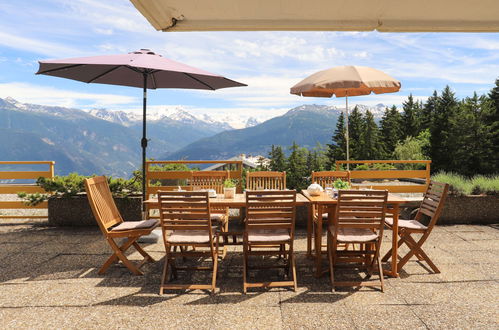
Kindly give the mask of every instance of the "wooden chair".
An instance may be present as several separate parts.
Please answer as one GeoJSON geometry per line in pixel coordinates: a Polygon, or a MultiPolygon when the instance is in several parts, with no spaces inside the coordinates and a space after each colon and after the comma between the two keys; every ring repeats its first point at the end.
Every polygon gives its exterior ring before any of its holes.
{"type": "Polygon", "coordinates": [[[193,191],[204,189],[214,189],[218,195],[223,193],[224,181],[229,178],[229,171],[192,171],[192,176],[190,180],[190,185],[193,191]]]}
{"type": "MultiPolygon", "coordinates": [[[[204,189],[214,189],[217,194],[223,194],[224,183],[229,177],[229,171],[193,171],[190,182],[193,191],[196,191],[204,189]]],[[[211,217],[212,221],[217,221],[222,232],[228,232],[229,218],[229,207],[211,207],[211,217]]],[[[227,249],[225,245],[219,252],[220,256],[225,257],[227,249]]]]}
{"type": "Polygon", "coordinates": [[[340,190],[333,223],[328,228],[328,256],[332,291],[337,286],[368,286],[379,285],[367,280],[371,277],[376,264],[382,292],[384,289],[383,272],[379,253],[383,234],[388,192],[377,190],[340,190]],[[334,269],[342,266],[366,269],[367,276],[360,281],[335,281],[334,269]],[[338,250],[338,244],[352,244],[354,250],[338,250]]]}
{"type": "Polygon", "coordinates": [[[246,177],[246,190],[266,190],[270,189],[277,190],[286,190],[286,172],[260,171],[256,172],[247,172],[246,177]]]}
{"type": "Polygon", "coordinates": [[[107,241],[114,252],[99,270],[97,274],[103,274],[109,267],[113,263],[119,260],[135,275],[143,275],[139,268],[148,261],[154,261],[154,259],[141,248],[137,242],[137,239],[144,235],[149,235],[158,224],[158,220],[153,219],[149,220],[135,221],[128,221],[124,222],[114,202],[107,180],[104,176],[90,178],[85,180],[85,187],[90,205],[96,220],[107,241]],[[144,258],[142,262],[137,266],[125,257],[125,251],[133,245],[144,258]],[[114,240],[118,238],[128,238],[120,247],[114,240]]]}
{"type": "Polygon", "coordinates": [[[259,287],[281,287],[291,286],[296,291],[297,286],[295,260],[293,252],[294,231],[296,212],[296,191],[280,190],[282,191],[250,191],[246,190],[246,203],[247,213],[243,238],[243,292],[246,293],[248,288],[259,287]],[[289,280],[285,281],[255,282],[248,282],[247,278],[249,274],[249,270],[256,268],[284,268],[289,280]],[[281,265],[255,266],[250,269],[249,262],[249,256],[262,256],[267,255],[279,257],[277,260],[282,260],[280,256],[284,256],[285,265],[281,265]]]}
{"type": "Polygon", "coordinates": [[[321,185],[324,189],[327,184],[333,185],[334,182],[338,179],[340,179],[349,183],[350,183],[350,172],[348,171],[322,171],[316,172],[312,171],[311,181],[312,183],[316,183],[320,185],[321,185]]]}
{"type": "MultiPolygon", "coordinates": [[[[317,172],[313,171],[311,177],[311,182],[318,184],[324,188],[328,185],[332,186],[337,179],[340,179],[349,183],[350,183],[350,171],[319,171],[317,172]]],[[[312,237],[315,239],[322,239],[321,237],[317,237],[317,233],[316,229],[317,223],[317,215],[314,209],[314,215],[312,219],[313,223],[309,225],[313,226],[312,227],[310,232],[312,236],[308,238],[310,242],[312,237]]],[[[331,221],[335,209],[335,205],[332,205],[327,212],[322,214],[323,224],[327,225],[328,221],[331,221]]]]}
{"type": "MultiPolygon", "coordinates": [[[[444,205],[444,201],[448,192],[449,184],[430,181],[423,199],[418,210],[414,220],[405,220],[399,218],[398,222],[399,248],[402,244],[406,244],[410,250],[405,256],[398,261],[398,268],[399,270],[415,255],[421,261],[426,261],[427,263],[436,274],[441,272],[422,249],[422,246],[429,236],[441,213],[444,205]],[[425,217],[431,218],[427,226],[419,222],[425,217]],[[410,234],[423,234],[417,241],[410,234]]],[[[390,229],[393,225],[393,218],[386,218],[385,223],[390,229]]],[[[390,249],[382,260],[387,261],[390,259],[392,250],[390,249]]]]}
{"type": "Polygon", "coordinates": [[[164,290],[180,289],[184,290],[193,289],[207,289],[214,293],[216,288],[216,284],[218,261],[218,234],[211,224],[210,204],[208,192],[182,192],[158,191],[158,200],[160,204],[160,218],[166,254],[165,259],[160,288],[160,294],[163,294],[164,290]],[[182,284],[168,283],[170,274],[174,279],[178,276],[178,270],[204,270],[212,271],[212,275],[211,284],[182,284]],[[177,257],[188,258],[211,258],[212,266],[181,267],[176,265],[176,261],[177,257]],[[189,250],[189,247],[194,247],[194,249],[189,250]],[[171,274],[169,272],[169,267],[171,267],[171,274]]]}

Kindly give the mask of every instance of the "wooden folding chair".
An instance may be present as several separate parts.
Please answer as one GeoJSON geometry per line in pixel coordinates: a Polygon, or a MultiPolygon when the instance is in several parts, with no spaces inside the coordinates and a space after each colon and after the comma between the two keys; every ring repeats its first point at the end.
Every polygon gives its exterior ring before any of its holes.
{"type": "Polygon", "coordinates": [[[381,286],[381,291],[384,290],[383,272],[379,253],[383,234],[388,192],[377,190],[340,190],[333,223],[328,226],[328,256],[332,291],[337,286],[381,286]],[[365,269],[367,276],[359,281],[335,281],[334,271],[336,267],[341,267],[365,269]],[[379,276],[379,284],[368,281],[375,269],[376,263],[379,276]],[[353,250],[338,250],[338,244],[353,244],[353,250]],[[355,248],[358,244],[359,249],[355,248]]]}
{"type": "Polygon", "coordinates": [[[286,190],[286,172],[262,171],[257,171],[255,172],[247,172],[246,177],[246,190],[266,190],[270,189],[275,190],[286,190]]]}
{"type": "MultiPolygon", "coordinates": [[[[449,187],[449,184],[430,181],[423,199],[414,220],[410,220],[398,219],[398,231],[399,239],[398,246],[405,244],[409,247],[410,251],[398,261],[397,267],[399,270],[408,262],[411,257],[416,256],[419,261],[425,261],[435,273],[440,273],[440,271],[423,250],[422,246],[429,236],[439,217],[442,211],[449,187]],[[425,216],[430,218],[428,225],[426,226],[420,222],[425,216]],[[410,234],[423,234],[417,241],[410,234]]],[[[385,223],[390,229],[393,225],[393,218],[386,218],[385,223]]],[[[392,249],[391,248],[381,260],[388,261],[391,256],[392,249]]]]}
{"type": "Polygon", "coordinates": [[[158,199],[160,206],[160,218],[166,254],[159,294],[163,294],[164,290],[180,289],[184,290],[193,289],[208,289],[213,294],[216,288],[216,284],[218,261],[218,234],[211,224],[210,204],[208,192],[182,192],[158,191],[158,199]],[[182,284],[168,283],[171,275],[175,280],[178,276],[178,270],[197,270],[212,271],[212,277],[211,284],[182,284]],[[212,266],[179,267],[176,263],[177,257],[188,258],[211,258],[212,266]],[[189,247],[195,247],[189,251],[189,247]],[[171,274],[168,272],[171,266],[171,274]]]}
{"type": "Polygon", "coordinates": [[[85,186],[89,202],[96,220],[102,232],[114,253],[104,264],[98,272],[98,274],[103,274],[109,267],[113,263],[119,260],[135,275],[143,275],[139,268],[148,261],[155,261],[152,257],[141,248],[137,241],[141,236],[150,234],[158,225],[158,220],[153,219],[149,220],[135,221],[128,221],[124,222],[114,202],[107,180],[104,176],[90,178],[85,180],[85,186]],[[137,266],[125,257],[125,251],[133,245],[144,258],[142,262],[137,266]],[[120,247],[115,241],[116,238],[128,238],[120,247]]]}
{"type": "Polygon", "coordinates": [[[247,214],[243,239],[243,292],[246,293],[248,288],[261,287],[282,287],[291,286],[296,291],[297,286],[296,275],[295,259],[293,251],[294,231],[296,212],[296,191],[280,190],[282,191],[250,191],[246,190],[246,202],[247,214]],[[247,278],[250,270],[257,268],[284,268],[288,281],[248,282],[247,278]],[[284,256],[284,265],[253,266],[251,269],[249,263],[249,256],[265,256],[263,255],[276,256],[276,261],[282,260],[279,256],[284,256]]]}

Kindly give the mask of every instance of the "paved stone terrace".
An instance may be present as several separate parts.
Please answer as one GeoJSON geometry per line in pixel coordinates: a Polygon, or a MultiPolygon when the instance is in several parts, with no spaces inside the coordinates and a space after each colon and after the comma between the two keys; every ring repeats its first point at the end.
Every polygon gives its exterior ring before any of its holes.
{"type": "MultiPolygon", "coordinates": [[[[4,221],[0,222],[0,328],[59,328],[181,328],[185,329],[208,328],[268,328],[273,329],[320,328],[363,329],[369,328],[484,329],[499,328],[499,227],[461,225],[436,227],[426,246],[426,250],[441,270],[442,274],[430,274],[415,261],[409,263],[398,278],[387,279],[385,294],[370,288],[358,290],[345,289],[335,293],[331,293],[327,276],[316,280],[312,275],[312,261],[305,257],[305,232],[300,231],[296,242],[299,288],[297,293],[287,289],[255,290],[244,296],[241,291],[241,257],[239,247],[233,247],[227,258],[220,263],[219,293],[213,296],[203,291],[175,292],[159,296],[158,289],[163,261],[144,266],[145,276],[132,276],[123,266],[115,265],[103,276],[97,275],[97,270],[109,255],[110,250],[97,229],[65,229],[48,227],[41,223],[4,221]]],[[[163,246],[161,242],[146,247],[156,259],[163,259],[163,246]]],[[[386,235],[384,250],[389,248],[390,233],[386,235]]],[[[135,251],[129,258],[140,259],[135,251]]]]}

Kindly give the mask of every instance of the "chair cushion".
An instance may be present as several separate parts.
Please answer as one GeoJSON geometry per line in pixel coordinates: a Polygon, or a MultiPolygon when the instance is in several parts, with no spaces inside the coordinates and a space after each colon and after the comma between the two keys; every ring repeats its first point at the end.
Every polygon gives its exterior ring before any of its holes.
{"type": "MultiPolygon", "coordinates": [[[[399,219],[398,222],[398,227],[401,228],[414,229],[425,230],[428,228],[427,227],[416,220],[411,220],[399,219]]],[[[393,218],[385,218],[385,221],[388,225],[393,226],[393,218]]]]}
{"type": "Polygon", "coordinates": [[[167,233],[166,240],[171,243],[206,243],[210,242],[209,233],[203,230],[177,230],[167,233]]]}
{"type": "Polygon", "coordinates": [[[367,242],[375,240],[378,238],[378,235],[371,230],[366,228],[339,228],[337,238],[338,242],[346,242],[344,243],[353,242],[367,242]]]}
{"type": "Polygon", "coordinates": [[[248,230],[248,241],[253,242],[272,242],[290,240],[291,238],[288,230],[284,229],[256,229],[254,230],[248,230]]]}
{"type": "Polygon", "coordinates": [[[154,219],[148,219],[150,220],[134,221],[125,221],[121,223],[117,226],[111,229],[113,230],[110,231],[122,231],[129,230],[142,229],[146,229],[154,227],[158,224],[158,220],[154,219]]]}

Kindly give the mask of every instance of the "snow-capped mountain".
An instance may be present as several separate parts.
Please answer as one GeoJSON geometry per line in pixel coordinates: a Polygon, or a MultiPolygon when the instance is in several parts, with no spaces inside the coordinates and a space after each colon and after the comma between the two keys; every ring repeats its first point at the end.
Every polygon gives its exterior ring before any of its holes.
{"type": "MultiPolygon", "coordinates": [[[[199,124],[211,126],[218,131],[250,127],[260,123],[256,118],[238,115],[238,114],[218,116],[215,114],[212,116],[205,114],[195,114],[189,111],[185,108],[181,106],[153,108],[147,110],[147,119],[149,122],[169,120],[185,124],[195,125],[199,124]]],[[[101,119],[121,124],[127,126],[131,126],[142,120],[142,111],[138,110],[122,110],[92,109],[86,111],[90,114],[101,119]]]]}
{"type": "MultiPolygon", "coordinates": [[[[345,108],[338,107],[334,106],[321,105],[313,104],[308,104],[296,107],[287,112],[290,114],[297,113],[301,111],[306,111],[325,114],[333,112],[339,113],[345,111],[345,108]]],[[[351,113],[356,106],[361,113],[365,113],[368,109],[372,113],[375,119],[381,119],[384,113],[386,106],[382,104],[377,104],[376,106],[356,105],[349,107],[349,113],[351,113]]]]}

